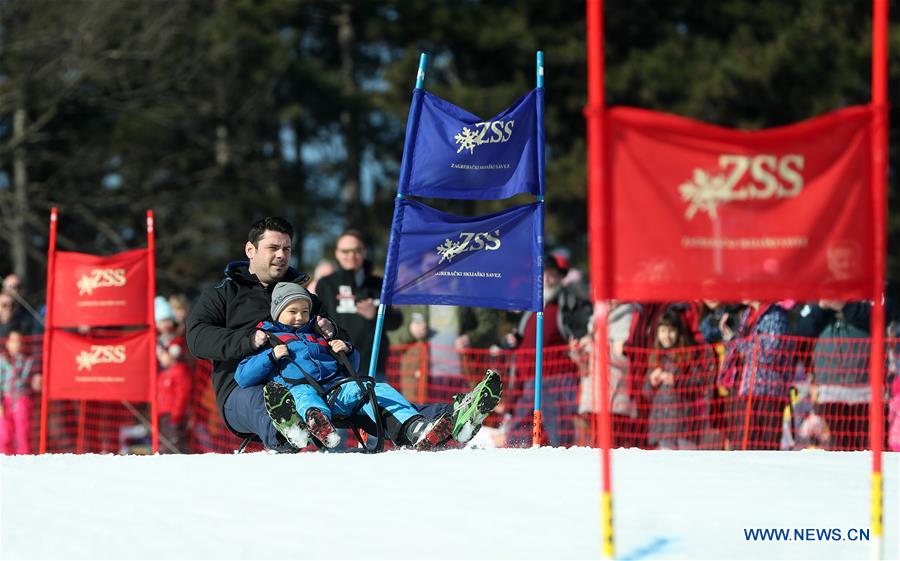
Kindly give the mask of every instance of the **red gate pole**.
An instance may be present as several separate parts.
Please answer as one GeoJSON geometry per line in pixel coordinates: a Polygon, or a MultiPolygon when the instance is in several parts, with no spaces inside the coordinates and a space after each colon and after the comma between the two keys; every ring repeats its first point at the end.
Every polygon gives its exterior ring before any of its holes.
{"type": "Polygon", "coordinates": [[[611,439],[611,425],[609,403],[608,367],[609,363],[607,325],[608,301],[611,295],[611,263],[609,250],[612,234],[611,227],[608,183],[604,180],[606,172],[604,71],[605,67],[603,0],[587,0],[586,6],[587,46],[588,102],[585,112],[587,131],[587,159],[589,243],[590,273],[595,314],[593,377],[593,383],[599,385],[599,390],[595,387],[594,395],[599,397],[600,417],[599,422],[602,481],[601,515],[602,557],[608,559],[614,558],[614,545],[610,451],[611,439]]]}
{"type": "Polygon", "coordinates": [[[55,263],[58,213],[57,208],[52,207],[50,217],[50,229],[48,247],[48,260],[46,280],[46,301],[45,324],[42,346],[42,368],[41,401],[40,433],[39,454],[45,454],[47,447],[47,422],[49,402],[50,363],[51,341],[54,329],[53,318],[53,294],[55,275],[55,263]]]}
{"type": "Polygon", "coordinates": [[[872,79],[872,103],[873,113],[871,124],[872,196],[874,209],[873,272],[871,328],[872,344],[869,368],[871,397],[870,412],[870,441],[872,453],[871,496],[871,525],[872,537],[870,554],[873,559],[881,559],[883,555],[883,502],[882,451],[884,440],[883,398],[884,390],[884,338],[885,334],[884,285],[886,250],[887,179],[888,157],[888,101],[887,92],[888,48],[888,0],[873,0],[872,79]]]}
{"type": "Polygon", "coordinates": [[[148,368],[150,395],[152,436],[151,441],[153,454],[158,453],[159,441],[158,407],[157,400],[157,379],[158,375],[156,353],[156,332],[154,308],[156,287],[155,282],[156,273],[155,268],[155,250],[154,219],[153,210],[147,210],[147,230],[148,258],[147,306],[149,338],[149,361],[148,368]]]}

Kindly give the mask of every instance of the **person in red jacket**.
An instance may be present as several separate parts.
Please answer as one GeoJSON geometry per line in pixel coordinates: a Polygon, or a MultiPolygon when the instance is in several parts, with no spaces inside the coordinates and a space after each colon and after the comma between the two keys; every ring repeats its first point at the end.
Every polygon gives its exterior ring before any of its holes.
{"type": "Polygon", "coordinates": [[[174,453],[187,452],[189,444],[188,423],[192,379],[185,339],[177,334],[177,327],[172,307],[164,297],[156,297],[155,302],[155,317],[158,335],[157,344],[158,373],[157,390],[157,401],[160,431],[163,438],[161,451],[174,453]]]}
{"type": "MultiPolygon", "coordinates": [[[[559,297],[563,288],[562,281],[568,272],[567,263],[557,255],[552,253],[545,256],[543,283],[544,304],[543,341],[542,402],[543,420],[542,443],[557,446],[569,446],[575,444],[575,431],[574,420],[577,414],[578,394],[580,379],[577,367],[569,358],[565,327],[561,324],[559,310],[559,297]]],[[[513,350],[515,380],[509,385],[513,387],[509,394],[515,402],[511,409],[511,423],[507,439],[508,446],[527,446],[531,443],[534,405],[536,348],[536,314],[527,311],[520,320],[518,330],[506,335],[504,344],[513,350]]]]}

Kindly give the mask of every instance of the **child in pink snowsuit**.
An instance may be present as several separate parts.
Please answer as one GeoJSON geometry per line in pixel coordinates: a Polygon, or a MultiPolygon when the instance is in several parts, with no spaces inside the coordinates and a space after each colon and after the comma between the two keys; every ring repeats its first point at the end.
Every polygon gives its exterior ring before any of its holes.
{"type": "Polygon", "coordinates": [[[0,454],[30,454],[30,418],[32,406],[31,395],[34,369],[32,359],[22,352],[22,334],[12,330],[5,341],[6,354],[0,354],[0,454]]]}

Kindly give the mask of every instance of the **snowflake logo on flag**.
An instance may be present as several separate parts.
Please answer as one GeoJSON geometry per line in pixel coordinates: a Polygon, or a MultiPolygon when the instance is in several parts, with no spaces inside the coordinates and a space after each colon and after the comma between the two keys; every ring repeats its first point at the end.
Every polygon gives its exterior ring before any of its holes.
{"type": "Polygon", "coordinates": [[[471,128],[465,125],[461,131],[454,136],[454,140],[459,146],[457,153],[458,154],[467,149],[473,156],[475,147],[485,144],[506,143],[511,139],[516,122],[514,119],[488,121],[473,123],[471,128]]]}
{"type": "Polygon", "coordinates": [[[79,295],[84,295],[86,294],[91,295],[94,289],[98,288],[100,284],[98,279],[93,276],[83,275],[81,279],[76,282],[77,286],[79,295]]]}
{"type": "Polygon", "coordinates": [[[474,154],[474,148],[482,143],[479,133],[468,128],[469,127],[464,127],[461,132],[456,134],[454,138],[459,147],[457,151],[457,154],[465,150],[469,150],[470,154],[474,154]]]}
{"type": "Polygon", "coordinates": [[[682,201],[691,203],[684,215],[689,221],[700,211],[706,211],[711,219],[717,219],[717,206],[722,203],[727,202],[735,198],[733,193],[727,188],[724,174],[712,175],[699,168],[694,170],[693,179],[681,184],[678,188],[681,194],[682,201]]]}
{"type": "Polygon", "coordinates": [[[95,359],[94,353],[86,351],[81,351],[81,353],[76,357],[76,361],[78,366],[78,371],[86,370],[90,371],[93,365],[97,362],[95,359]]]}
{"type": "Polygon", "coordinates": [[[455,243],[449,239],[445,239],[442,245],[436,246],[436,250],[441,257],[438,263],[443,263],[445,260],[451,263],[453,258],[463,252],[463,244],[455,243]]]}

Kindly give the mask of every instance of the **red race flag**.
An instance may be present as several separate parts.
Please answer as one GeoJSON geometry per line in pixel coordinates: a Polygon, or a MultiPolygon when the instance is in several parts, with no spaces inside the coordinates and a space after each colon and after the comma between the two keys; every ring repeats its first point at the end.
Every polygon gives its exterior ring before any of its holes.
{"type": "Polygon", "coordinates": [[[55,260],[54,301],[52,320],[55,327],[130,325],[148,325],[154,323],[148,316],[147,296],[148,268],[148,250],[136,249],[105,257],[73,252],[57,252],[55,260]]]}
{"type": "Polygon", "coordinates": [[[150,355],[149,339],[152,335],[146,330],[120,337],[86,337],[73,333],[58,330],[51,333],[53,349],[50,365],[53,375],[49,377],[48,390],[50,399],[63,399],[109,401],[151,401],[148,362],[157,358],[150,355]]]}
{"type": "Polygon", "coordinates": [[[751,132],[722,128],[667,114],[631,108],[616,108],[608,111],[608,124],[613,243],[613,293],[617,300],[691,300],[706,297],[729,301],[832,298],[848,300],[869,299],[872,285],[872,208],[870,184],[870,107],[858,105],[789,126],[751,132]]]}

